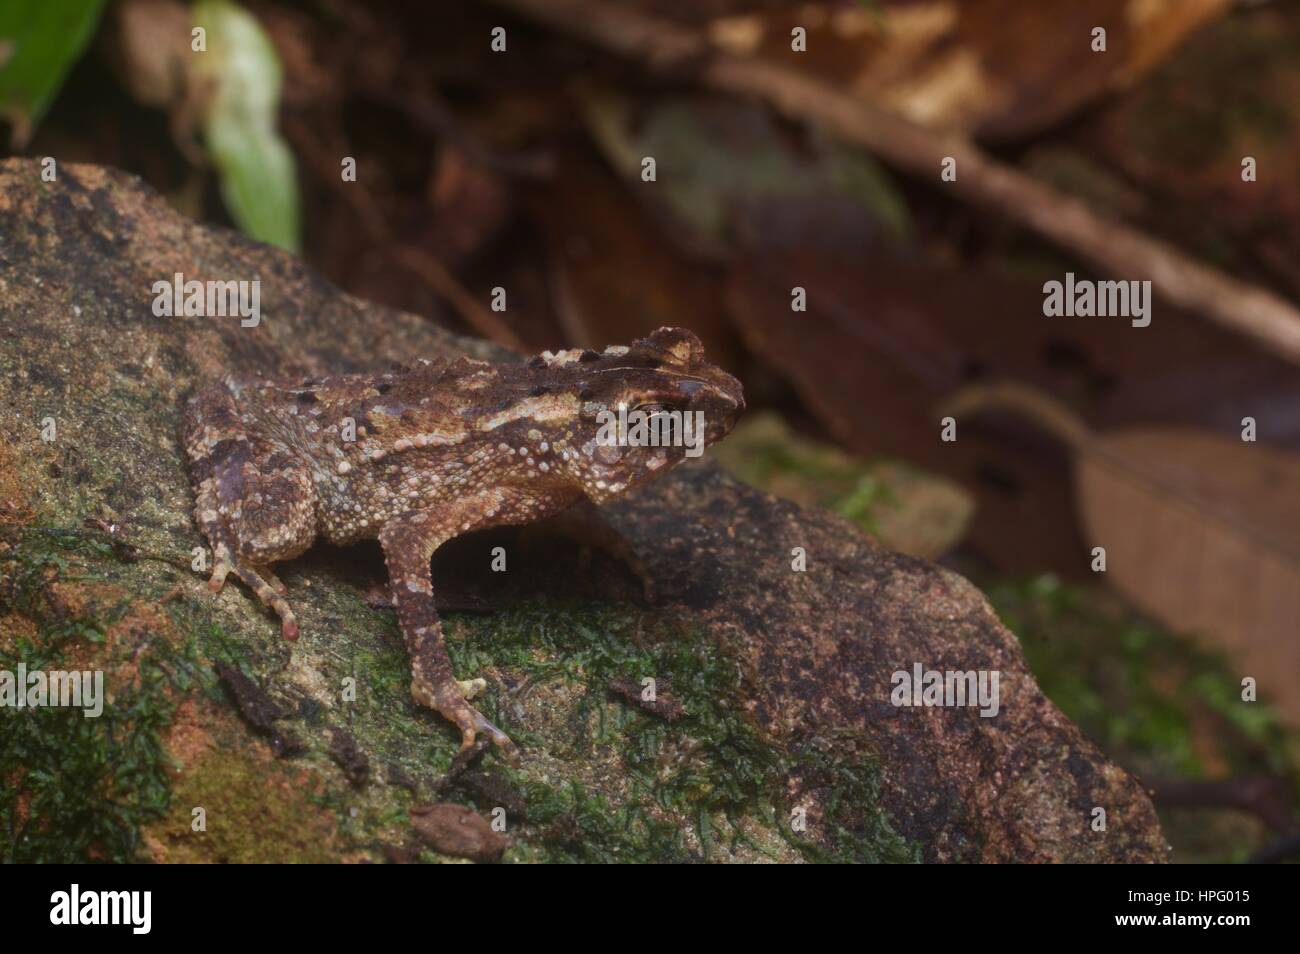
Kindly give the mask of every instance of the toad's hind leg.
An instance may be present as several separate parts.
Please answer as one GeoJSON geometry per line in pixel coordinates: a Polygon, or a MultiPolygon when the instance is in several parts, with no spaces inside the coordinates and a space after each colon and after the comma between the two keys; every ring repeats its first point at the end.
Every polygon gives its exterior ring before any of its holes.
{"type": "Polygon", "coordinates": [[[186,449],[190,458],[196,520],[212,548],[214,569],[208,586],[218,593],[232,570],[281,620],[283,637],[294,640],[298,634],[297,618],[283,596],[284,586],[268,569],[271,563],[294,557],[309,547],[315,537],[316,495],[308,467],[281,446],[252,437],[230,391],[220,385],[195,394],[186,410],[186,449]]]}
{"type": "Polygon", "coordinates": [[[430,566],[431,555],[438,546],[455,535],[491,523],[499,513],[500,492],[463,498],[439,513],[424,512],[407,514],[384,527],[379,536],[388,568],[393,599],[410,658],[412,673],[412,694],[418,703],[433,709],[456,725],[462,736],[461,753],[472,749],[479,733],[487,734],[507,758],[517,759],[517,751],[511,739],[466,701],[484,686],[481,680],[456,681],[445,646],[441,623],[434,604],[430,566]]]}

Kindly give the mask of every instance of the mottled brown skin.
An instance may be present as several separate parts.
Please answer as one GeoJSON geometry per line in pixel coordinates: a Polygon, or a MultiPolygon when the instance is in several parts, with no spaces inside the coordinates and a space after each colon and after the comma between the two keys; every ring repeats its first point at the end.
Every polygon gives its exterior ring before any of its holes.
{"type": "Polygon", "coordinates": [[[514,744],[466,701],[484,683],[454,679],[433,597],[430,560],[437,547],[461,534],[498,525],[531,523],[582,502],[603,503],[671,468],[685,457],[685,447],[613,446],[597,442],[599,412],[626,405],[629,410],[703,412],[705,445],[725,437],[745,406],[738,381],[705,361],[699,339],[688,330],[664,328],[626,348],[545,353],[522,365],[494,365],[465,358],[427,361],[379,375],[351,375],[306,382],[232,378],[194,394],[185,411],[185,441],[196,499],[196,520],[213,547],[214,568],[209,587],[218,593],[232,571],[278,614],[285,638],[296,639],[299,625],[269,564],[296,557],[319,538],[338,544],[378,538],[385,554],[394,602],[411,660],[413,697],[458,725],[464,753],[483,732],[510,755],[514,744]],[[356,439],[347,441],[349,419],[356,439]]]}

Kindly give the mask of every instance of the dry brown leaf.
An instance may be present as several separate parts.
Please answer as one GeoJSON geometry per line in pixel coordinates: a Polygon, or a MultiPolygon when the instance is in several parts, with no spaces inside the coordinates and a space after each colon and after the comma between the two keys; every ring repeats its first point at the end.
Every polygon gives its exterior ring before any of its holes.
{"type": "Polygon", "coordinates": [[[955,416],[1002,409],[1026,415],[1073,448],[1078,508],[1089,544],[1106,548],[1106,578],[1138,607],[1176,631],[1192,634],[1237,662],[1242,675],[1256,678],[1261,698],[1273,702],[1290,722],[1300,723],[1300,539],[1300,457],[1263,444],[1231,439],[1190,428],[1131,428],[1096,436],[1061,403],[1027,386],[1003,384],[963,389],[945,411],[955,416]]]}
{"type": "Polygon", "coordinates": [[[824,77],[861,97],[891,108],[917,123],[996,138],[1015,138],[1041,131],[1092,100],[1132,84],[1169,56],[1190,34],[1230,9],[1230,0],[1038,0],[923,0],[886,3],[883,8],[817,3],[717,18],[708,27],[713,44],[731,53],[763,56],[824,77]],[[807,52],[791,51],[791,32],[797,25],[807,30],[807,52]],[[1092,29],[1107,29],[1107,52],[1092,51],[1092,29]]]}
{"type": "Polygon", "coordinates": [[[632,204],[618,181],[599,164],[581,154],[566,154],[553,182],[528,197],[529,208],[546,245],[552,300],[567,341],[576,345],[596,348],[646,335],[666,322],[688,327],[703,339],[709,359],[725,367],[737,367],[737,354],[723,314],[723,286],[715,271],[677,254],[640,209],[632,204]]]}
{"type": "Polygon", "coordinates": [[[168,111],[172,136],[177,146],[193,165],[204,165],[204,154],[197,142],[197,132],[213,91],[212,82],[200,76],[191,44],[192,17],[189,8],[175,0],[124,0],[112,8],[113,16],[103,36],[108,62],[131,97],[141,105],[168,111]]]}
{"type": "Polygon", "coordinates": [[[934,405],[967,383],[1005,379],[1021,381],[1079,405],[1098,426],[1108,429],[1159,424],[1215,429],[1267,405],[1272,411],[1260,421],[1260,439],[1300,453],[1300,398],[1300,379],[1292,366],[1171,304],[1139,335],[1124,322],[1052,322],[1043,319],[1041,280],[1007,275],[985,268],[956,268],[885,252],[856,257],[798,254],[768,255],[737,260],[728,279],[727,312],[742,340],[768,371],[789,383],[810,413],[846,448],[865,457],[890,456],[956,480],[978,496],[978,507],[965,542],[1002,573],[1038,573],[1048,569],[1069,579],[1091,576],[1077,528],[1067,455],[1024,424],[966,434],[955,445],[938,442],[934,405]],[[797,284],[807,290],[807,314],[791,312],[791,288],[797,284]]]}
{"type": "Polygon", "coordinates": [[[440,853],[482,862],[497,862],[510,844],[505,836],[495,831],[487,820],[471,809],[454,803],[441,802],[432,804],[413,806],[410,812],[415,832],[418,838],[440,853]]]}

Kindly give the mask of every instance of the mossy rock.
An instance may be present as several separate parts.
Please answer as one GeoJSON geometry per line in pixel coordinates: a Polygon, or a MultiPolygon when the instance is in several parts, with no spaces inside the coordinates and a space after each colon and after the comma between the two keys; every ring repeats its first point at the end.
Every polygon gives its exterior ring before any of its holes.
{"type": "Polygon", "coordinates": [[[289,645],[253,596],[235,584],[213,597],[191,561],[204,542],[195,528],[178,427],[182,399],[198,385],[234,370],[306,375],[378,369],[416,355],[455,352],[512,360],[487,344],[454,337],[424,320],[342,295],[287,254],[183,219],[136,179],[102,168],[61,164],[56,183],[42,182],[37,162],[0,162],[0,448],[0,669],[26,663],[105,671],[110,699],[100,720],[66,710],[0,710],[0,828],[3,859],[223,861],[446,859],[412,842],[411,807],[427,800],[466,803],[506,825],[506,860],[1163,861],[1165,840],[1140,784],[1106,759],[1038,690],[1014,638],[965,579],[925,562],[886,551],[842,518],[758,493],[703,462],[686,466],[606,511],[654,573],[661,602],[647,607],[627,571],[543,536],[530,547],[516,531],[495,531],[457,541],[435,556],[435,578],[458,674],[487,678],[484,710],[524,747],[522,764],[511,768],[488,752],[479,765],[452,773],[456,732],[409,697],[405,654],[392,614],[366,599],[384,577],[377,547],[318,548],[281,568],[303,635],[289,645]],[[890,675],[916,663],[935,669],[989,669],[1001,672],[1001,712],[988,719],[969,708],[895,708],[890,675]],[[251,329],[230,318],[156,318],[151,285],[180,271],[188,279],[261,279],[262,322],[251,329]],[[646,706],[633,689],[648,678],[673,705],[646,706]],[[489,573],[488,549],[506,542],[511,572],[489,573]],[[230,672],[263,698],[254,706],[232,689],[230,672]],[[1107,831],[1090,828],[1095,806],[1107,808],[1107,831]],[[806,571],[792,569],[792,548],[805,550],[806,571]]]}

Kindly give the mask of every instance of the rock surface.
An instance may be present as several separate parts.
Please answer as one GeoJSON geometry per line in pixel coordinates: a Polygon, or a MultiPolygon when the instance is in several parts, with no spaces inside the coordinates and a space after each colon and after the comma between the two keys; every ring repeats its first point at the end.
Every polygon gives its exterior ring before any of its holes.
{"type": "Polygon", "coordinates": [[[0,711],[0,829],[20,832],[0,853],[4,859],[378,860],[412,834],[411,808],[432,800],[505,811],[509,860],[807,860],[1164,861],[1167,850],[1152,807],[1137,781],[1106,759],[1038,690],[1016,642],[974,587],[948,570],[885,551],[841,519],[757,493],[708,464],[688,465],[608,511],[654,572],[661,604],[645,607],[625,570],[552,539],[502,530],[458,541],[435,556],[435,581],[459,675],[488,678],[484,710],[526,750],[518,769],[485,755],[477,767],[450,775],[455,733],[409,698],[405,656],[392,614],[366,598],[383,579],[377,548],[317,549],[282,568],[304,635],[290,648],[256,600],[236,583],[214,598],[191,565],[200,547],[177,432],[182,398],[197,385],[232,370],[305,375],[366,370],[446,350],[503,358],[488,345],[454,337],[425,321],[344,296],[286,254],[183,219],[136,179],[97,167],[61,165],[56,183],[42,183],[37,162],[7,160],[0,175],[0,666],[103,669],[110,699],[99,721],[63,710],[0,711]],[[152,284],[178,273],[189,279],[261,279],[261,324],[247,329],[233,318],[155,317],[152,284]],[[892,673],[923,668],[1000,672],[1000,714],[986,719],[970,708],[892,706],[892,673]],[[672,721],[626,697],[649,677],[669,688],[672,721]],[[510,573],[488,573],[490,546],[507,547],[510,573]],[[792,571],[792,548],[805,549],[807,572],[792,571]],[[248,721],[247,711],[269,713],[270,727],[248,721]],[[267,705],[249,708],[248,692],[265,692],[267,705]],[[1105,831],[1093,830],[1094,809],[1105,809],[1105,831]]]}

